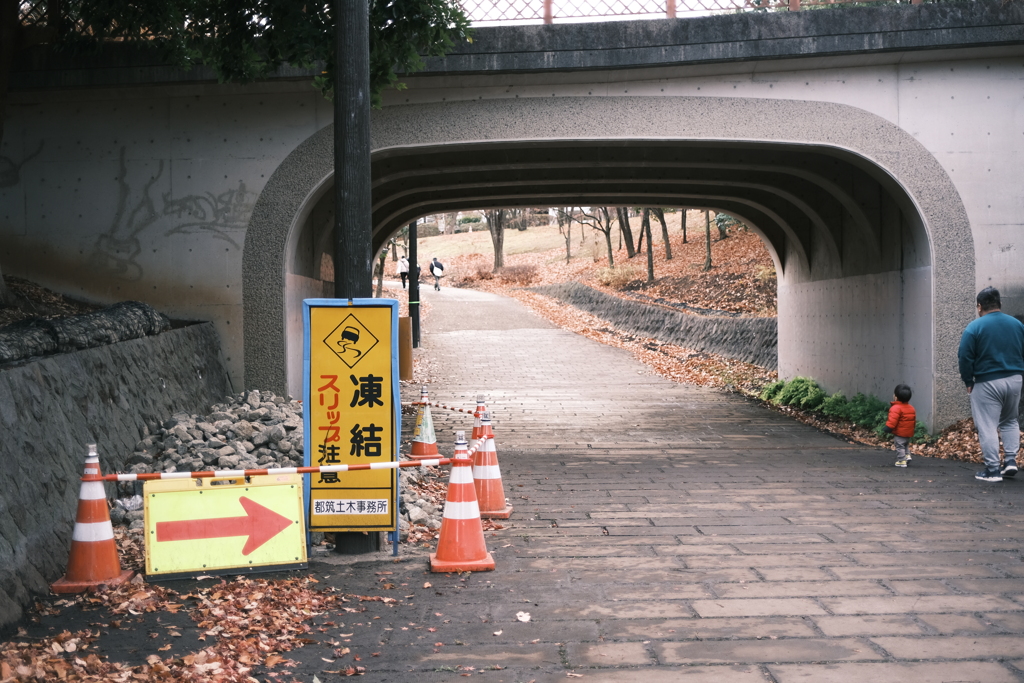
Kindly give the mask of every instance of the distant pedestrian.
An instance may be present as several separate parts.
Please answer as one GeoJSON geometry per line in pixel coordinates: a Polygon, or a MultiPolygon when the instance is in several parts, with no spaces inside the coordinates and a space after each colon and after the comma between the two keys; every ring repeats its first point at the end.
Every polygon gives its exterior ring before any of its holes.
{"type": "Polygon", "coordinates": [[[883,429],[886,433],[892,433],[894,437],[894,445],[897,455],[895,466],[906,468],[911,458],[909,451],[909,443],[914,434],[916,426],[916,411],[909,403],[912,396],[912,389],[904,383],[896,386],[890,408],[887,421],[883,429]]]}
{"type": "Polygon", "coordinates": [[[440,287],[439,286],[440,278],[444,276],[444,266],[435,256],[429,266],[430,272],[435,278],[435,283],[434,287],[435,291],[439,291],[440,287]]]}
{"type": "Polygon", "coordinates": [[[401,279],[403,289],[406,288],[407,281],[409,274],[409,260],[403,255],[399,260],[397,267],[397,272],[401,279]]]}
{"type": "Polygon", "coordinates": [[[1020,430],[1018,415],[1024,369],[1024,323],[1011,316],[1001,312],[1000,294],[995,288],[987,287],[977,294],[977,312],[979,317],[968,325],[962,335],[958,353],[960,373],[970,396],[971,407],[986,469],[975,474],[977,480],[996,482],[1015,476],[1018,470],[1016,459],[1020,444],[1020,430]],[[1001,469],[999,453],[1000,437],[1005,457],[1001,469]]]}

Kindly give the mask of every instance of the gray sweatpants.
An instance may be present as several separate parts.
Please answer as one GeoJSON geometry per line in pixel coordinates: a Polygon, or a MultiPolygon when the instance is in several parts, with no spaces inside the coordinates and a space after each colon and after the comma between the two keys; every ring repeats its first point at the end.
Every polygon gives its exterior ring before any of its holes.
{"type": "Polygon", "coordinates": [[[1019,375],[975,384],[970,395],[971,406],[986,469],[993,470],[1000,470],[999,443],[1001,437],[1006,460],[1010,460],[1016,457],[1020,444],[1020,429],[1018,421],[1018,414],[1022,385],[1022,377],[1019,375]]]}

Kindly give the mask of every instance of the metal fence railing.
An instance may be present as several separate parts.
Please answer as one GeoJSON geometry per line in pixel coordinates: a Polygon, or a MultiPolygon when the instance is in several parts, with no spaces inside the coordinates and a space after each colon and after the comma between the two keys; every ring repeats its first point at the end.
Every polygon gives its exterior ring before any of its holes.
{"type": "MultiPolygon", "coordinates": [[[[668,18],[713,14],[758,11],[797,11],[803,8],[815,8],[855,3],[860,4],[878,3],[893,4],[899,0],[458,0],[473,24],[520,23],[552,23],[556,21],[589,21],[627,17],[668,18]]],[[[919,4],[924,0],[909,0],[909,4],[919,4]]]]}
{"type": "MultiPolygon", "coordinates": [[[[643,18],[664,18],[758,11],[797,11],[803,8],[819,8],[852,4],[892,4],[903,3],[918,4],[926,0],[457,0],[474,24],[482,25],[506,23],[552,23],[556,21],[597,21],[628,17],[643,18]]],[[[43,29],[56,27],[60,19],[60,2],[56,0],[18,0],[19,16],[22,25],[28,28],[43,29]]]]}

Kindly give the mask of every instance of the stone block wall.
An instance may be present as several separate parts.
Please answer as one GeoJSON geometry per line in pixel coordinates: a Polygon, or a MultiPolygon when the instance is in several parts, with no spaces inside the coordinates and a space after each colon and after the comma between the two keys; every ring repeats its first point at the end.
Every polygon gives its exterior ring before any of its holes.
{"type": "MultiPolygon", "coordinates": [[[[66,565],[87,444],[97,442],[104,474],[122,470],[135,445],[159,422],[177,412],[203,412],[231,391],[217,336],[211,323],[203,323],[125,342],[0,367],[0,530],[0,632],[20,619],[34,595],[47,593],[49,583],[62,576],[66,565]]],[[[112,483],[107,494],[114,495],[112,483]]]]}
{"type": "Polygon", "coordinates": [[[775,318],[756,318],[705,316],[692,315],[657,306],[621,299],[577,283],[532,288],[537,292],[560,300],[606,320],[624,330],[688,348],[714,353],[777,370],[778,363],[777,340],[777,322],[775,318]]]}

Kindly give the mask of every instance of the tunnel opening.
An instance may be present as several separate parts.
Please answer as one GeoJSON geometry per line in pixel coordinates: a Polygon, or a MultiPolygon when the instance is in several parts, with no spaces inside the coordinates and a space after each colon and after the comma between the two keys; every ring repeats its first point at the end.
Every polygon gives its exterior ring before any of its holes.
{"type": "MultiPolygon", "coordinates": [[[[868,160],[840,148],[803,144],[630,139],[626,140],[495,142],[393,148],[374,152],[372,166],[374,252],[405,225],[423,215],[504,207],[579,205],[705,208],[735,215],[763,239],[775,263],[778,276],[780,377],[812,376],[828,391],[863,392],[886,398],[898,382],[912,384],[922,420],[932,420],[932,253],[924,222],[911,197],[890,175],[868,160]]],[[[289,240],[287,314],[289,330],[302,329],[297,314],[306,296],[330,296],[332,289],[325,277],[333,242],[333,197],[328,179],[310,199],[289,240]]],[[[300,377],[301,352],[291,340],[302,338],[289,331],[289,387],[300,377]]]]}

